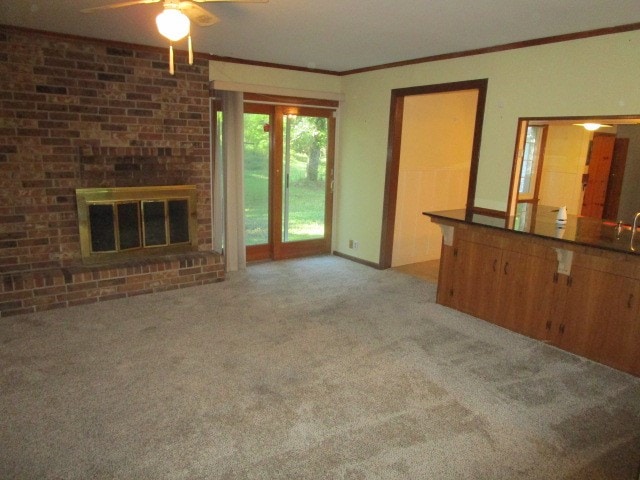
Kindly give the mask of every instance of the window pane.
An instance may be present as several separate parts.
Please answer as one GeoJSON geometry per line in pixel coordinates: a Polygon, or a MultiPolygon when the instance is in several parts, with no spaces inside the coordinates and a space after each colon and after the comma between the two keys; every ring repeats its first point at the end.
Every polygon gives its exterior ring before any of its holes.
{"type": "Polygon", "coordinates": [[[325,221],[325,198],[328,122],[327,118],[321,117],[299,116],[287,115],[284,119],[284,143],[283,208],[283,242],[323,238],[325,221]]]}
{"type": "Polygon", "coordinates": [[[543,127],[537,126],[529,126],[527,129],[521,168],[519,187],[520,198],[527,198],[532,196],[534,192],[536,179],[537,175],[538,161],[540,154],[541,143],[543,127]]]}

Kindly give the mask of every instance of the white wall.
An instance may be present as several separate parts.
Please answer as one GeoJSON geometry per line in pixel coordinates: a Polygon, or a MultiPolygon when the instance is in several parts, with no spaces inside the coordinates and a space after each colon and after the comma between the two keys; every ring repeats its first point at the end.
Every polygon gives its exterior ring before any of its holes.
{"type": "Polygon", "coordinates": [[[483,78],[489,78],[475,203],[479,207],[501,210],[506,209],[516,137],[518,117],[633,115],[640,114],[639,82],[640,74],[640,31],[636,31],[553,44],[374,71],[351,75],[343,78],[344,108],[342,114],[339,181],[335,250],[353,255],[348,248],[348,238],[360,239],[359,258],[375,263],[379,261],[390,98],[391,89],[483,78]]]}
{"type": "Polygon", "coordinates": [[[421,212],[451,209],[465,208],[466,204],[478,90],[406,96],[404,104],[398,184],[398,192],[392,258],[392,266],[397,266],[440,258],[441,234],[439,227],[428,220],[421,212]]]}

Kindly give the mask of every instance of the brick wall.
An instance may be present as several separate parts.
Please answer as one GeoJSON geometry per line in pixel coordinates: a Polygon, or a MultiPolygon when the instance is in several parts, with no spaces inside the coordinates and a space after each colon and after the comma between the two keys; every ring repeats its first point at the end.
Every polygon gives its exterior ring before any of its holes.
{"type": "Polygon", "coordinates": [[[168,74],[168,52],[158,49],[59,36],[8,27],[0,27],[0,315],[22,313],[222,280],[224,274],[220,257],[211,253],[210,128],[208,61],[198,57],[190,67],[184,55],[176,54],[176,75],[168,74]],[[133,265],[81,267],[75,188],[195,184],[198,197],[198,250],[203,253],[171,259],[162,258],[133,265]]]}
{"type": "Polygon", "coordinates": [[[176,75],[168,74],[168,51],[58,36],[4,27],[0,28],[0,273],[76,264],[80,258],[80,250],[74,188],[195,184],[198,192],[198,250],[211,250],[210,139],[208,61],[197,57],[193,66],[189,66],[184,55],[176,54],[176,75]]]}

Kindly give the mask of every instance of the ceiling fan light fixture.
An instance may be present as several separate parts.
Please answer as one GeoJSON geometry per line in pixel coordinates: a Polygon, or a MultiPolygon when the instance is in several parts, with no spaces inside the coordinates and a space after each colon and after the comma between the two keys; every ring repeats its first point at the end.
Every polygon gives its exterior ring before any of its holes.
{"type": "Polygon", "coordinates": [[[172,41],[177,41],[187,36],[190,30],[190,23],[189,18],[176,8],[165,8],[156,18],[156,23],[160,34],[172,41]]]}
{"type": "Polygon", "coordinates": [[[585,123],[582,125],[586,130],[590,131],[593,131],[598,130],[601,126],[601,124],[595,123],[585,123]]]}
{"type": "Polygon", "coordinates": [[[611,125],[606,125],[598,123],[590,122],[585,122],[587,123],[582,123],[574,124],[574,125],[583,127],[585,129],[589,131],[595,131],[601,128],[611,128],[611,125]]]}

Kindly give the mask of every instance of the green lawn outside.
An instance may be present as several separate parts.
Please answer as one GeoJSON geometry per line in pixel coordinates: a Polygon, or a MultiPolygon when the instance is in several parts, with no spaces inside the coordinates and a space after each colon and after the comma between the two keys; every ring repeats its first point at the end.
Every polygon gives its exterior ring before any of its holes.
{"type": "MultiPolygon", "coordinates": [[[[307,160],[306,156],[295,155],[292,159],[290,169],[289,232],[288,241],[304,240],[324,237],[325,169],[326,162],[321,162],[318,181],[311,182],[306,179],[306,170],[307,160]]],[[[245,227],[246,235],[245,240],[247,245],[255,245],[268,243],[268,160],[249,152],[245,152],[245,227]]]]}

